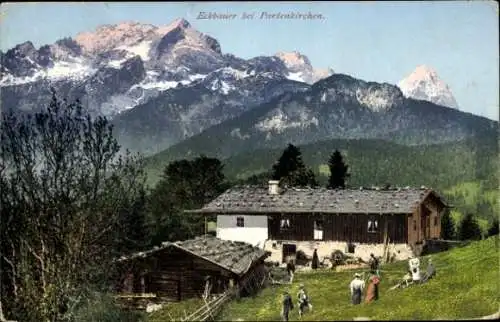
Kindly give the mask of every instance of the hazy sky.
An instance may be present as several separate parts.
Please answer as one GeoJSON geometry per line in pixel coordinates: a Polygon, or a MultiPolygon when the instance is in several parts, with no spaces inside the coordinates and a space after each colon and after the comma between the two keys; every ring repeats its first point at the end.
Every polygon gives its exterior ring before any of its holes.
{"type": "Polygon", "coordinates": [[[235,2],[130,3],[17,3],[1,5],[0,49],[4,51],[26,40],[31,40],[36,47],[53,42],[65,36],[73,36],[82,31],[90,31],[102,24],[112,24],[127,20],[163,26],[180,17],[187,19],[195,28],[216,38],[220,42],[223,52],[246,58],[262,55],[271,55],[279,51],[298,51],[308,56],[315,67],[332,67],[336,72],[345,73],[369,81],[386,82],[396,84],[419,65],[424,64],[434,67],[443,80],[448,83],[462,110],[497,119],[499,106],[499,26],[498,5],[495,1],[397,2],[371,2],[305,2],[301,3],[281,2],[267,3],[235,2]],[[325,16],[322,20],[259,19],[261,12],[275,13],[308,12],[325,16]],[[223,13],[256,13],[255,20],[236,19],[227,21],[197,19],[200,11],[223,13]]]}

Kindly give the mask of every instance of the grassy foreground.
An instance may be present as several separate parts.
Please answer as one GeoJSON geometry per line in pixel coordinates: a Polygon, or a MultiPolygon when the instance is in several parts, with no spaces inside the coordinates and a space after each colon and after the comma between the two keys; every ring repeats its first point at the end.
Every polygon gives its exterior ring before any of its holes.
{"type": "MultiPolygon", "coordinates": [[[[324,271],[297,273],[293,285],[289,286],[269,287],[253,298],[245,298],[228,304],[218,319],[228,321],[279,321],[282,295],[284,289],[292,293],[295,307],[299,283],[304,283],[312,301],[314,311],[306,313],[302,320],[312,321],[351,320],[357,317],[367,317],[374,320],[417,320],[474,318],[495,313],[499,310],[499,267],[498,236],[472,243],[468,246],[437,254],[431,255],[437,270],[437,276],[426,284],[412,286],[408,289],[387,290],[398,282],[407,269],[407,261],[387,265],[382,268],[379,301],[369,304],[351,305],[348,286],[354,272],[338,272],[324,271]]],[[[290,315],[290,320],[299,320],[296,306],[290,315]]],[[[421,269],[425,270],[428,258],[424,256],[421,260],[421,269]]]]}

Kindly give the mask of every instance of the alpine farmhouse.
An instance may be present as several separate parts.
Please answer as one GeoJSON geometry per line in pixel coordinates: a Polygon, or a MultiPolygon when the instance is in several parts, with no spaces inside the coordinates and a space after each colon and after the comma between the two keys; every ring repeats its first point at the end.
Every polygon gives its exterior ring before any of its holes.
{"type": "Polygon", "coordinates": [[[271,253],[269,260],[283,263],[290,256],[301,250],[309,257],[316,248],[320,258],[330,257],[333,250],[341,250],[367,261],[371,252],[376,256],[382,256],[388,247],[394,259],[403,260],[419,254],[426,240],[438,239],[441,231],[441,217],[448,206],[438,193],[430,189],[401,188],[388,190],[374,189],[341,190],[281,188],[278,181],[272,180],[268,187],[252,186],[232,187],[200,209],[186,211],[193,213],[199,213],[217,219],[216,237],[223,240],[242,241],[262,248],[271,253]]]}

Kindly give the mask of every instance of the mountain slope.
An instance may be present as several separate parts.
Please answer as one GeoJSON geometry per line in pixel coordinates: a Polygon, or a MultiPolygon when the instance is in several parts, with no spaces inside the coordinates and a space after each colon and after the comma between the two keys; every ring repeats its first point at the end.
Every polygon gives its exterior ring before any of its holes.
{"type": "Polygon", "coordinates": [[[498,122],[428,102],[405,98],[397,86],[362,81],[346,75],[336,74],[314,84],[309,90],[293,94],[287,93],[271,101],[242,114],[238,117],[216,125],[168,149],[159,154],[177,158],[200,154],[216,154],[220,159],[246,151],[262,148],[278,148],[289,142],[296,144],[304,144],[320,140],[333,139],[383,139],[398,143],[410,145],[432,144],[458,141],[470,138],[479,140],[498,137],[498,122]]]}
{"type": "Polygon", "coordinates": [[[406,97],[420,100],[424,100],[435,103],[435,104],[457,109],[459,108],[458,104],[449,87],[438,75],[434,69],[425,65],[420,65],[408,76],[400,81],[398,85],[406,97]]]}
{"type": "MultiPolygon", "coordinates": [[[[124,112],[119,115],[113,120],[120,143],[124,146],[146,153],[157,153],[172,145],[201,132],[205,129],[236,116],[258,105],[266,102],[286,92],[297,92],[309,89],[309,85],[289,80],[283,77],[250,77],[245,80],[240,80],[238,86],[222,87],[222,91],[213,90],[203,82],[170,90],[150,100],[146,103],[124,112]]],[[[213,82],[217,82],[222,78],[218,78],[213,82]]]]}
{"type": "MultiPolygon", "coordinates": [[[[430,186],[441,190],[468,181],[483,181],[488,189],[497,188],[498,178],[497,170],[498,164],[498,148],[496,140],[493,138],[479,143],[470,141],[424,146],[406,146],[379,140],[327,140],[299,146],[303,155],[304,162],[318,175],[318,179],[323,182],[328,174],[327,160],[332,152],[336,149],[340,150],[349,166],[351,176],[347,182],[352,187],[390,184],[404,186],[430,186]]],[[[243,180],[252,175],[258,175],[270,170],[285,148],[286,143],[278,148],[246,151],[223,160],[225,165],[224,170],[225,175],[231,180],[243,180]]],[[[153,156],[147,159],[148,182],[153,185],[158,181],[166,165],[180,157],[164,153],[153,156]]],[[[210,157],[218,156],[216,151],[212,151],[205,154],[210,157]]],[[[192,157],[198,156],[194,153],[192,157]]]]}

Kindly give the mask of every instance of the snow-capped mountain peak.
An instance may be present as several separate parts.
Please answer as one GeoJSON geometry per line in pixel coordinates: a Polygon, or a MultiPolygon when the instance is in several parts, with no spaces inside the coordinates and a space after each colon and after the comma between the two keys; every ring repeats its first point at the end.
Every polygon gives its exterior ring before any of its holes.
{"type": "Polygon", "coordinates": [[[293,52],[279,52],[275,54],[275,56],[282,60],[288,68],[295,72],[296,70],[294,69],[307,68],[312,69],[311,63],[307,57],[296,51],[291,51],[293,52]]]}
{"type": "Polygon", "coordinates": [[[399,82],[398,86],[406,97],[433,102],[433,103],[449,107],[459,109],[458,105],[449,87],[439,76],[435,69],[426,65],[420,65],[407,77],[399,82]]]}
{"type": "Polygon", "coordinates": [[[130,46],[138,43],[146,38],[150,38],[155,35],[158,28],[152,25],[128,21],[113,25],[104,25],[100,26],[94,31],[80,33],[76,35],[75,40],[82,48],[84,53],[89,54],[94,54],[111,50],[119,46],[130,46]]]}
{"type": "Polygon", "coordinates": [[[187,29],[187,28],[191,28],[191,24],[186,20],[183,18],[178,18],[168,25],[162,26],[156,29],[157,34],[164,35],[176,28],[187,29]]]}
{"type": "MultiPolygon", "coordinates": [[[[38,48],[28,41],[0,54],[0,87],[2,91],[1,104],[26,111],[31,111],[50,101],[50,92],[46,90],[49,84],[55,88],[61,96],[71,99],[79,98],[92,114],[112,117],[118,124],[120,119],[129,120],[127,115],[141,115],[154,112],[159,104],[165,108],[160,114],[165,117],[164,121],[176,128],[171,133],[182,133],[183,139],[207,127],[237,115],[287,92],[298,92],[306,90],[318,79],[329,76],[331,71],[315,70],[306,56],[298,52],[280,53],[275,56],[259,56],[249,59],[243,59],[227,53],[223,54],[219,42],[214,38],[195,29],[184,19],[177,19],[168,24],[157,26],[130,21],[100,26],[90,31],[80,33],[72,38],[65,38],[38,48]],[[144,113],[143,108],[154,110],[144,113]]],[[[167,132],[169,139],[160,142],[171,144],[182,138],[167,132]]],[[[122,142],[132,131],[128,129],[120,134],[122,142]]],[[[136,135],[130,134],[131,142],[135,140],[136,135]]]]}
{"type": "Polygon", "coordinates": [[[297,51],[293,51],[291,52],[277,52],[274,56],[278,58],[282,61],[289,71],[288,78],[292,80],[303,82],[310,84],[314,83],[322,79],[332,75],[334,73],[332,69],[314,69],[308,57],[304,55],[297,51]]]}

